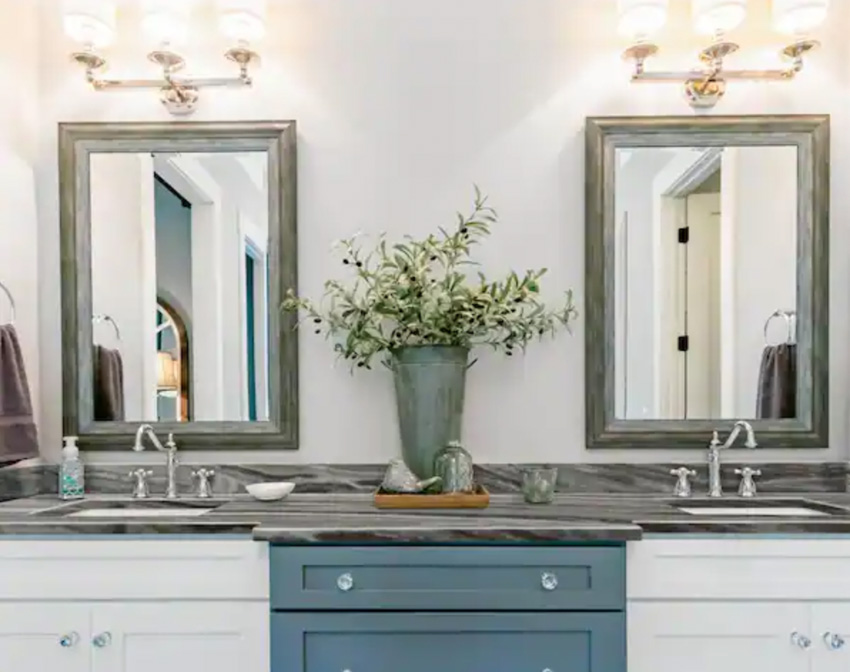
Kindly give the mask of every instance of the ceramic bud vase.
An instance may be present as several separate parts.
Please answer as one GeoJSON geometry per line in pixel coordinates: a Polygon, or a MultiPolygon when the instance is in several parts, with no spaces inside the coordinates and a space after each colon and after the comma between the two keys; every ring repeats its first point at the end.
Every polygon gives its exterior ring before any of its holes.
{"type": "Polygon", "coordinates": [[[450,442],[460,441],[464,401],[466,372],[469,352],[467,348],[451,346],[407,346],[394,351],[392,363],[403,458],[408,467],[422,480],[435,476],[434,463],[437,453],[450,442]]]}

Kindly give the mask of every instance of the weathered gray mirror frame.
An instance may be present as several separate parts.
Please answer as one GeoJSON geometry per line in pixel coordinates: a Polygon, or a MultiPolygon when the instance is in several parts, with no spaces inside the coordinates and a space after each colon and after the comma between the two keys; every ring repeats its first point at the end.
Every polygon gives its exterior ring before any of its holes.
{"type": "Polygon", "coordinates": [[[712,429],[725,429],[732,421],[719,420],[628,420],[615,418],[614,333],[614,183],[615,151],[618,147],[792,145],[798,149],[798,354],[798,385],[797,418],[753,421],[760,447],[780,448],[827,448],[829,439],[829,285],[830,131],[829,116],[812,116],[672,117],[603,117],[586,119],[586,276],[585,299],[586,333],[586,441],[588,449],[617,448],[706,448],[712,429]]]}
{"type": "Polygon", "coordinates": [[[174,433],[180,449],[298,449],[298,339],[295,317],[272,308],[280,305],[286,289],[297,288],[297,183],[296,126],[294,121],[275,122],[77,123],[59,124],[59,166],[63,349],[63,430],[66,435],[79,435],[81,448],[93,450],[130,447],[138,422],[93,422],[92,371],[92,304],[89,171],[91,153],[112,152],[224,152],[265,151],[268,156],[270,256],[269,370],[270,420],[258,422],[220,422],[152,423],[158,431],[174,433]]]}

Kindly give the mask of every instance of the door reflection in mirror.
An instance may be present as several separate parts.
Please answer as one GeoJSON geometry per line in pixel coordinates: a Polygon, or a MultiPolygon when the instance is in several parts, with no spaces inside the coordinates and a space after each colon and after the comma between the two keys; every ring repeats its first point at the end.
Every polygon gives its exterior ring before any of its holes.
{"type": "Polygon", "coordinates": [[[121,340],[109,343],[105,324],[94,322],[92,336],[96,347],[94,393],[96,399],[121,399],[115,412],[95,413],[95,420],[120,420],[132,422],[256,421],[269,419],[268,370],[268,195],[267,156],[264,152],[152,154],[95,153],[91,155],[91,230],[92,314],[107,315],[121,328],[121,340]],[[97,368],[98,357],[108,367],[110,353],[121,364],[121,381],[97,368]]]}
{"type": "Polygon", "coordinates": [[[793,317],[797,301],[797,149],[792,146],[737,146],[733,147],[636,147],[616,149],[615,173],[615,413],[620,419],[794,418],[796,406],[796,323],[768,319],[779,311],[793,317]]]}

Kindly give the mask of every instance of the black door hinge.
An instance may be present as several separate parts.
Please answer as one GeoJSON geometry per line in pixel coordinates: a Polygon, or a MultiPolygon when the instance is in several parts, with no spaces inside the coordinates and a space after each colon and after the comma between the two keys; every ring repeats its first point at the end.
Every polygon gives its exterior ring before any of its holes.
{"type": "Polygon", "coordinates": [[[689,241],[689,227],[682,227],[678,229],[678,242],[681,244],[687,244],[689,241]]]}
{"type": "Polygon", "coordinates": [[[688,352],[689,348],[689,336],[684,335],[677,338],[677,347],[678,351],[683,352],[688,352]]]}

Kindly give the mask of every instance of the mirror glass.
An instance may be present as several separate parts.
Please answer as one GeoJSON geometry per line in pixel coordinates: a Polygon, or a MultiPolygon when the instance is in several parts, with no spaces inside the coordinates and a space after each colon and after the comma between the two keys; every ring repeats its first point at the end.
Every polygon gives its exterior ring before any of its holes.
{"type": "Polygon", "coordinates": [[[262,421],[269,420],[268,292],[269,212],[267,153],[263,152],[217,153],[109,153],[90,154],[91,258],[94,421],[139,422],[262,421]]]}
{"type": "Polygon", "coordinates": [[[727,147],[632,147],[615,149],[614,305],[615,313],[615,416],[622,419],[717,419],[794,418],[796,414],[797,369],[796,330],[798,235],[797,147],[793,146],[731,146],[727,147]]]}

